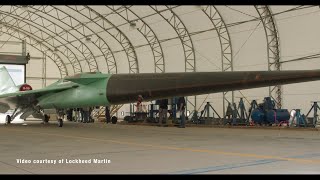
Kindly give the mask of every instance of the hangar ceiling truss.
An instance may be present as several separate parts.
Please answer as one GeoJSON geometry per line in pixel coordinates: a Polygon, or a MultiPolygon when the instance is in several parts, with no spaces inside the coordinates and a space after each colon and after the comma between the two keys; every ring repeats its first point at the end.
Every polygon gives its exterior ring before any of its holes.
{"type": "Polygon", "coordinates": [[[86,37],[86,33],[92,32],[84,23],[74,18],[68,14],[69,12],[67,11],[65,12],[53,6],[40,6],[37,8],[32,8],[34,9],[36,14],[40,14],[48,20],[52,18],[53,19],[60,22],[62,24],[60,25],[54,24],[54,20],[50,20],[51,23],[53,23],[53,26],[58,26],[54,28],[56,34],[52,37],[62,37],[62,38],[67,40],[67,42],[66,43],[57,45],[56,48],[60,48],[62,46],[72,45],[76,45],[82,56],[79,60],[80,61],[86,61],[88,65],[89,69],[89,71],[99,71],[97,61],[91,49],[89,48],[87,43],[83,43],[83,39],[81,37],[86,37]],[[74,34],[80,34],[81,36],[80,37],[76,36],[72,35],[74,34]]]}
{"type": "MultiPolygon", "coordinates": [[[[69,27],[70,29],[64,31],[70,31],[75,28],[82,32],[81,33],[83,37],[81,38],[85,38],[85,43],[92,43],[97,49],[99,53],[94,54],[93,57],[97,59],[99,57],[103,57],[106,62],[108,70],[108,73],[117,73],[117,70],[115,58],[113,53],[111,49],[107,43],[96,31],[91,28],[89,23],[93,23],[97,25],[99,25],[96,21],[97,19],[101,19],[97,16],[93,16],[92,12],[87,10],[84,13],[84,8],[75,7],[69,6],[65,6],[65,7],[70,9],[71,10],[63,11],[56,8],[55,7],[55,11],[57,11],[57,16],[59,20],[64,22],[66,24],[73,24],[73,26],[69,27]],[[81,20],[86,20],[84,21],[80,21],[73,17],[70,13],[71,13],[74,11],[80,14],[86,18],[81,18],[81,20]],[[64,13],[67,12],[69,13],[64,13]]],[[[92,71],[94,70],[89,70],[92,71]]]]}
{"type": "Polygon", "coordinates": [[[123,6],[123,8],[115,8],[115,6],[106,6],[110,9],[115,13],[116,13],[125,20],[129,23],[133,23],[132,26],[137,29],[140,34],[145,38],[152,51],[152,53],[154,61],[154,72],[157,73],[161,73],[165,72],[165,65],[164,56],[163,52],[162,47],[158,38],[152,29],[143,19],[130,9],[131,6],[123,6]]]}
{"type": "MultiPolygon", "coordinates": [[[[195,60],[195,55],[193,43],[190,35],[187,28],[186,27],[183,22],[178,15],[174,12],[170,6],[160,6],[154,5],[156,6],[150,6],[153,10],[157,12],[160,16],[168,22],[175,31],[177,33],[178,37],[179,38],[183,48],[185,63],[185,72],[194,72],[196,71],[195,60]]],[[[196,110],[197,105],[196,107],[197,100],[196,96],[192,97],[187,97],[187,108],[190,110],[196,110]]]]}
{"type": "MultiPolygon", "coordinates": [[[[128,38],[116,25],[112,23],[105,17],[93,9],[88,6],[66,6],[81,14],[93,22],[97,22],[96,23],[102,30],[103,31],[109,33],[122,47],[127,56],[129,65],[129,73],[139,73],[139,66],[137,56],[134,48],[131,42],[128,38]],[[112,28],[109,27],[111,24],[112,28]]],[[[96,31],[95,35],[99,34],[96,31]]]]}
{"type": "MultiPolygon", "coordinates": [[[[267,41],[267,50],[268,66],[268,70],[271,71],[280,71],[281,69],[280,56],[280,51],[279,34],[277,29],[275,20],[269,7],[270,6],[263,5],[259,5],[255,7],[258,13],[263,24],[264,29],[267,41]]],[[[276,86],[273,86],[269,87],[269,96],[272,97],[275,102],[277,108],[281,108],[282,104],[282,90],[280,85],[276,86]]]]}
{"type": "Polygon", "coordinates": [[[20,31],[12,26],[7,26],[7,25],[2,23],[3,26],[0,27],[0,35],[5,34],[16,38],[22,40],[26,40],[26,43],[36,49],[42,52],[44,52],[46,53],[46,57],[50,58],[57,66],[60,70],[60,77],[64,77],[64,76],[68,75],[65,64],[64,63],[61,59],[59,55],[55,53],[53,53],[54,51],[41,42],[26,34],[22,31],[20,31]]]}
{"type": "MultiPolygon", "coordinates": [[[[222,71],[233,71],[233,58],[231,40],[229,32],[225,22],[217,9],[213,6],[206,6],[201,9],[205,13],[212,23],[218,35],[221,51],[221,57],[222,65],[221,67],[222,71]]],[[[233,104],[234,102],[234,92],[232,91],[230,92],[223,92],[223,116],[225,117],[226,108],[226,104],[230,103],[229,102],[233,104]],[[232,96],[228,97],[229,93],[232,96]]]]}
{"type": "MultiPolygon", "coordinates": [[[[77,37],[72,35],[72,33],[67,32],[67,38],[63,38],[63,36],[59,36],[57,30],[62,28],[51,21],[48,21],[44,18],[30,11],[30,9],[27,11],[21,10],[21,8],[16,7],[12,6],[9,12],[0,11],[4,17],[2,21],[8,23],[12,23],[9,25],[15,26],[33,36],[43,43],[48,44],[51,48],[57,54],[66,54],[68,59],[74,69],[74,74],[82,71],[80,62],[79,61],[79,57],[75,54],[75,50],[79,52],[83,55],[81,52],[87,52],[88,50],[83,45],[77,46],[72,43],[68,44],[69,37],[72,37],[80,41],[77,37]]],[[[88,61],[89,67],[91,67],[89,62],[88,61]]],[[[67,67],[68,63],[65,63],[67,67]]]]}
{"type": "MultiPolygon", "coordinates": [[[[99,9],[94,6],[82,6],[0,6],[1,35],[12,37],[26,41],[28,45],[43,53],[43,56],[53,61],[57,66],[60,72],[61,77],[85,71],[100,71],[99,66],[106,64],[108,73],[118,73],[119,70],[118,63],[123,60],[128,61],[128,73],[140,73],[136,49],[142,46],[148,46],[151,50],[155,73],[161,73],[166,72],[166,59],[163,51],[165,39],[160,39],[154,26],[148,22],[145,18],[155,15],[168,23],[175,33],[173,39],[178,39],[181,43],[185,65],[185,72],[196,72],[196,66],[195,51],[191,37],[194,32],[190,32],[175,9],[181,6],[148,6],[151,14],[144,17],[139,15],[132,6],[99,6],[99,9]],[[130,25],[146,40],[147,44],[139,44],[135,46],[121,26],[125,24],[130,25]],[[119,18],[126,23],[121,24],[109,18],[112,16],[119,18]],[[104,37],[112,38],[112,42],[116,43],[117,48],[104,37]],[[122,53],[126,58],[118,58],[117,53],[122,53]]],[[[280,53],[279,34],[271,11],[268,6],[259,5],[254,6],[259,15],[265,31],[267,42],[268,71],[280,71],[280,53]]],[[[202,6],[201,10],[210,20],[214,28],[218,35],[221,51],[221,71],[233,71],[233,55],[230,35],[226,24],[223,18],[215,6],[202,6]]],[[[281,86],[269,87],[269,94],[275,101],[278,108],[282,106],[282,99],[281,86]]],[[[223,92],[223,107],[226,108],[226,102],[234,103],[234,92],[223,92]]],[[[188,97],[189,109],[195,109],[197,101],[195,97],[188,97]]]]}

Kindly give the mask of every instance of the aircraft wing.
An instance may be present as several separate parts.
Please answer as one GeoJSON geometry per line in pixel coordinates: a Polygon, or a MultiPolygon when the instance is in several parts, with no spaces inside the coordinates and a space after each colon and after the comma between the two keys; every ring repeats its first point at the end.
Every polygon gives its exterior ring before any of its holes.
{"type": "Polygon", "coordinates": [[[141,94],[145,101],[172,97],[177,96],[187,96],[221,92],[227,91],[247,89],[286,84],[287,84],[320,80],[320,70],[288,70],[284,71],[245,71],[223,72],[201,72],[179,73],[164,73],[116,74],[111,76],[108,81],[107,92],[107,97],[110,104],[122,104],[130,102],[135,102],[139,94],[140,96],[141,94]]]}
{"type": "Polygon", "coordinates": [[[22,91],[15,92],[2,94],[0,96],[0,113],[4,113],[8,111],[9,109],[13,109],[20,106],[29,107],[33,105],[36,105],[38,97],[39,98],[40,97],[48,94],[60,92],[69,89],[73,88],[78,87],[78,85],[74,83],[70,83],[66,85],[56,86],[49,86],[45,88],[36,90],[22,91]]]}
{"type": "Polygon", "coordinates": [[[1,94],[0,96],[0,100],[1,98],[12,97],[20,97],[24,96],[33,95],[39,96],[49,93],[59,92],[68,89],[78,87],[77,85],[73,85],[71,86],[55,87],[46,88],[35,90],[24,91],[20,91],[12,93],[1,94]]]}

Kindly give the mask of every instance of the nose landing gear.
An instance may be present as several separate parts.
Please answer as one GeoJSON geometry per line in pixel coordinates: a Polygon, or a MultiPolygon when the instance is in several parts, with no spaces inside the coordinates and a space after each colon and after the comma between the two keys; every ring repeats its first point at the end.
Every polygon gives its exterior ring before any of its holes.
{"type": "Polygon", "coordinates": [[[63,125],[63,121],[65,113],[63,109],[57,109],[57,115],[58,123],[58,127],[62,127],[63,125]]]}

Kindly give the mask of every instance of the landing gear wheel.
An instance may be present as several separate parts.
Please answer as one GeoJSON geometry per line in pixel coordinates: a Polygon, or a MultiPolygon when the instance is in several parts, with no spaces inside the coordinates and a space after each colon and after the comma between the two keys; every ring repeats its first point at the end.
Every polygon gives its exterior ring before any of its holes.
{"type": "Polygon", "coordinates": [[[45,114],[43,118],[43,122],[46,123],[48,123],[50,117],[46,114],[45,114]]]}
{"type": "Polygon", "coordinates": [[[116,124],[117,122],[117,117],[115,116],[114,115],[111,119],[112,124],[116,124]]]}
{"type": "Polygon", "coordinates": [[[58,119],[58,127],[62,127],[63,125],[63,120],[62,119],[58,119]]]}
{"type": "Polygon", "coordinates": [[[10,124],[11,122],[11,116],[7,115],[5,120],[5,124],[10,124]]]}

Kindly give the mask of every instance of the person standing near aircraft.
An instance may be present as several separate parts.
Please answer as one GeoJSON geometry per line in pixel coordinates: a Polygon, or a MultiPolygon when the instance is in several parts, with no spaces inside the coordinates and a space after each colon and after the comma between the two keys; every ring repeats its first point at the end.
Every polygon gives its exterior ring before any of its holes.
{"type": "Polygon", "coordinates": [[[79,113],[81,117],[80,120],[80,122],[84,123],[84,112],[83,108],[79,108],[79,113]]]}
{"type": "Polygon", "coordinates": [[[89,107],[89,115],[88,113],[89,118],[89,122],[91,123],[95,122],[94,121],[92,114],[94,107],[89,107]]]}
{"type": "Polygon", "coordinates": [[[109,106],[105,106],[105,116],[107,125],[109,123],[111,123],[111,119],[109,106]]]}
{"type": "Polygon", "coordinates": [[[185,110],[186,102],[184,97],[179,97],[177,104],[177,108],[180,113],[180,124],[179,128],[185,128],[185,110]]]}
{"type": "Polygon", "coordinates": [[[145,111],[146,113],[146,108],[144,104],[143,103],[143,99],[142,95],[138,95],[138,99],[137,101],[135,114],[138,120],[145,120],[146,116],[145,111]]]}
{"type": "Polygon", "coordinates": [[[80,108],[82,109],[81,113],[82,111],[82,122],[85,123],[89,123],[89,107],[80,108]]]}
{"type": "Polygon", "coordinates": [[[167,120],[168,104],[168,99],[162,99],[160,100],[159,109],[159,126],[161,126],[163,122],[163,120],[165,120],[165,124],[167,124],[167,120]]]}
{"type": "Polygon", "coordinates": [[[143,110],[143,103],[142,105],[143,97],[140,95],[139,94],[136,106],[136,112],[142,112],[143,110]]]}

